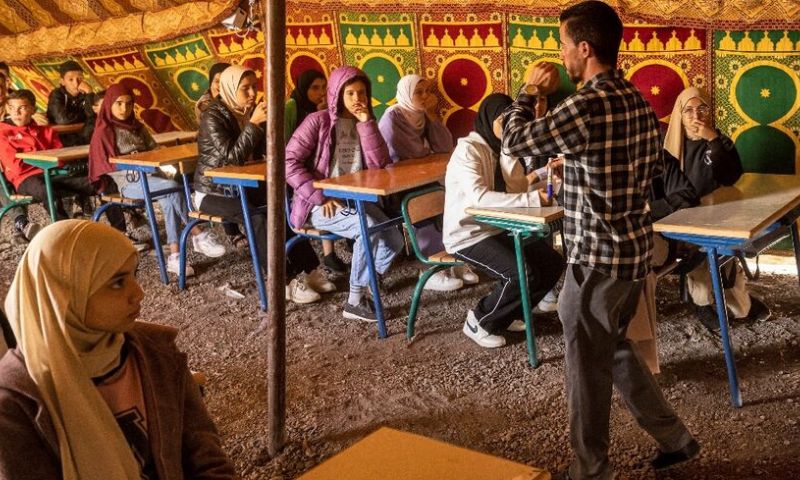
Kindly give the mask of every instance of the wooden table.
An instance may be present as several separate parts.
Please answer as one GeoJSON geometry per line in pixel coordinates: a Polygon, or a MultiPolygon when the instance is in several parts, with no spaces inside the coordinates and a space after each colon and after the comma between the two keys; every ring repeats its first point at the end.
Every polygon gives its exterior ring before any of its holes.
{"type": "Polygon", "coordinates": [[[550,474],[545,470],[456,446],[423,436],[382,427],[301,476],[297,480],[437,480],[458,479],[481,480],[550,480],[550,474]]]}
{"type": "MultiPolygon", "coordinates": [[[[159,167],[180,164],[193,163],[197,160],[198,151],[196,143],[176,145],[143,152],[138,152],[122,156],[109,158],[109,162],[116,165],[118,169],[137,172],[143,195],[144,204],[151,230],[156,256],[159,266],[162,282],[168,285],[169,279],[161,246],[153,204],[153,199],[175,191],[171,189],[152,192],[149,187],[148,174],[155,173],[159,167]]],[[[187,205],[191,205],[191,193],[185,167],[180,169],[184,177],[183,190],[187,205]]],[[[94,218],[99,218],[106,209],[115,204],[111,202],[100,207],[95,213],[94,218]]]]}
{"type": "MultiPolygon", "coordinates": [[[[252,216],[246,195],[246,188],[258,188],[260,182],[266,181],[266,162],[258,162],[238,166],[230,165],[204,171],[204,175],[212,178],[215,183],[236,187],[240,199],[243,216],[243,220],[248,240],[250,253],[262,310],[267,310],[267,296],[261,266],[259,260],[256,240],[252,224],[252,216]]],[[[195,220],[186,227],[186,229],[203,220],[195,220]]],[[[184,284],[180,283],[179,287],[184,289],[184,284]]]]}
{"type": "Polygon", "coordinates": [[[191,143],[196,142],[197,132],[195,131],[172,131],[168,132],[153,134],[153,140],[160,145],[191,143]]]}
{"type": "Polygon", "coordinates": [[[354,200],[359,217],[361,233],[369,275],[377,321],[379,337],[384,339],[387,334],[371,246],[370,234],[396,225],[403,221],[401,217],[368,228],[363,202],[377,202],[382,197],[412,189],[443,180],[445,176],[450,154],[435,154],[417,159],[402,160],[383,169],[369,169],[346,175],[313,182],[314,188],[321,189],[326,197],[354,200]]]}
{"type": "Polygon", "coordinates": [[[735,186],[720,188],[704,198],[700,206],[677,211],[654,224],[654,230],[669,238],[697,245],[706,251],[713,287],[728,377],[731,400],[734,407],[742,407],[742,401],[730,338],[726,307],[719,269],[721,255],[735,255],[746,249],[760,250],[769,246],[775,240],[770,236],[773,232],[789,227],[793,241],[795,256],[800,277],[800,239],[797,228],[797,219],[800,214],[800,176],[755,174],[750,173],[742,176],[735,186]]]}
{"type": "Polygon", "coordinates": [[[59,134],[67,134],[80,132],[84,128],[84,123],[76,123],[74,124],[55,124],[49,125],[53,130],[59,134]]]}
{"type": "Polygon", "coordinates": [[[511,234],[514,240],[517,268],[522,304],[523,317],[526,328],[526,337],[529,363],[535,369],[538,365],[537,351],[531,316],[531,307],[530,303],[523,245],[523,240],[534,235],[544,237],[551,233],[547,226],[563,218],[564,214],[563,207],[557,206],[550,207],[495,207],[472,207],[465,210],[467,214],[475,216],[475,220],[507,231],[511,234]]]}

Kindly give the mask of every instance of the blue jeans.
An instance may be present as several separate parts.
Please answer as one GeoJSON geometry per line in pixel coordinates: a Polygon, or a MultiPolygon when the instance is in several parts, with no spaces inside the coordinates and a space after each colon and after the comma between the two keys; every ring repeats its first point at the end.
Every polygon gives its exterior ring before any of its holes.
{"type": "MultiPolygon", "coordinates": [[[[185,198],[182,191],[179,190],[159,197],[157,200],[162,211],[165,223],[168,244],[178,244],[181,230],[181,226],[189,221],[187,208],[185,198]]],[[[155,192],[162,190],[181,187],[177,182],[160,177],[147,174],[150,192],[155,192]]],[[[137,181],[124,186],[121,192],[123,196],[131,198],[143,199],[144,197],[140,182],[137,181]]]]}
{"type": "MultiPolygon", "coordinates": [[[[312,211],[310,217],[311,224],[316,228],[328,231],[342,237],[354,240],[351,268],[350,285],[364,287],[369,284],[369,276],[361,234],[359,218],[355,208],[349,208],[339,209],[333,217],[326,218],[321,207],[315,207],[312,211]]],[[[372,234],[370,241],[376,270],[379,274],[384,274],[389,268],[392,261],[403,248],[403,235],[394,227],[372,234]]],[[[363,203],[368,227],[387,221],[388,218],[380,208],[371,203],[363,203]]]]}

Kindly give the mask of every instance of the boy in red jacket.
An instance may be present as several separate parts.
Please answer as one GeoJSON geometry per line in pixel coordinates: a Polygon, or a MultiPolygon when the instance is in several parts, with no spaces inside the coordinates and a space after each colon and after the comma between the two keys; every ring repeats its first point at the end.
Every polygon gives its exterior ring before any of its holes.
{"type": "MultiPolygon", "coordinates": [[[[17,153],[37,151],[63,147],[58,135],[50,126],[38,126],[32,119],[35,109],[35,98],[31,90],[17,90],[8,95],[7,106],[8,118],[0,124],[0,157],[6,178],[14,187],[18,193],[32,196],[37,201],[41,202],[47,207],[47,197],[43,171],[22,161],[16,157],[17,153]]],[[[86,176],[60,176],[52,178],[54,192],[57,196],[55,217],[59,220],[69,218],[62,205],[61,196],[75,194],[81,197],[95,195],[96,191],[86,176]]],[[[109,208],[107,215],[111,225],[125,233],[125,221],[120,208],[109,208]]]]}

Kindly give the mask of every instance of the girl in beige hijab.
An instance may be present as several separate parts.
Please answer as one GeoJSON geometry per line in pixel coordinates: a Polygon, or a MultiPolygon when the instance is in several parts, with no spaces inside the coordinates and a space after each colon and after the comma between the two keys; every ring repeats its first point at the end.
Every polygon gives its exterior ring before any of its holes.
{"type": "Polygon", "coordinates": [[[233,470],[220,447],[219,439],[186,366],[186,358],[174,347],[175,329],[136,322],[143,294],[135,277],[139,255],[125,236],[108,225],[80,220],[64,220],[46,227],[33,241],[21,259],[4,305],[18,345],[0,360],[0,459],[0,478],[85,480],[132,479],[233,478],[233,470]]]}

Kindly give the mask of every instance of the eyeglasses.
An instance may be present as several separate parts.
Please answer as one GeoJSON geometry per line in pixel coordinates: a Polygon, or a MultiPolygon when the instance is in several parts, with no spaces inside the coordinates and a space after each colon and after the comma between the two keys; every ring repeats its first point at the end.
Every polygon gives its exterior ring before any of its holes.
{"type": "Polygon", "coordinates": [[[687,107],[682,111],[682,115],[687,116],[691,116],[695,113],[695,116],[707,116],[710,112],[710,107],[703,105],[695,107],[687,107]]]}

